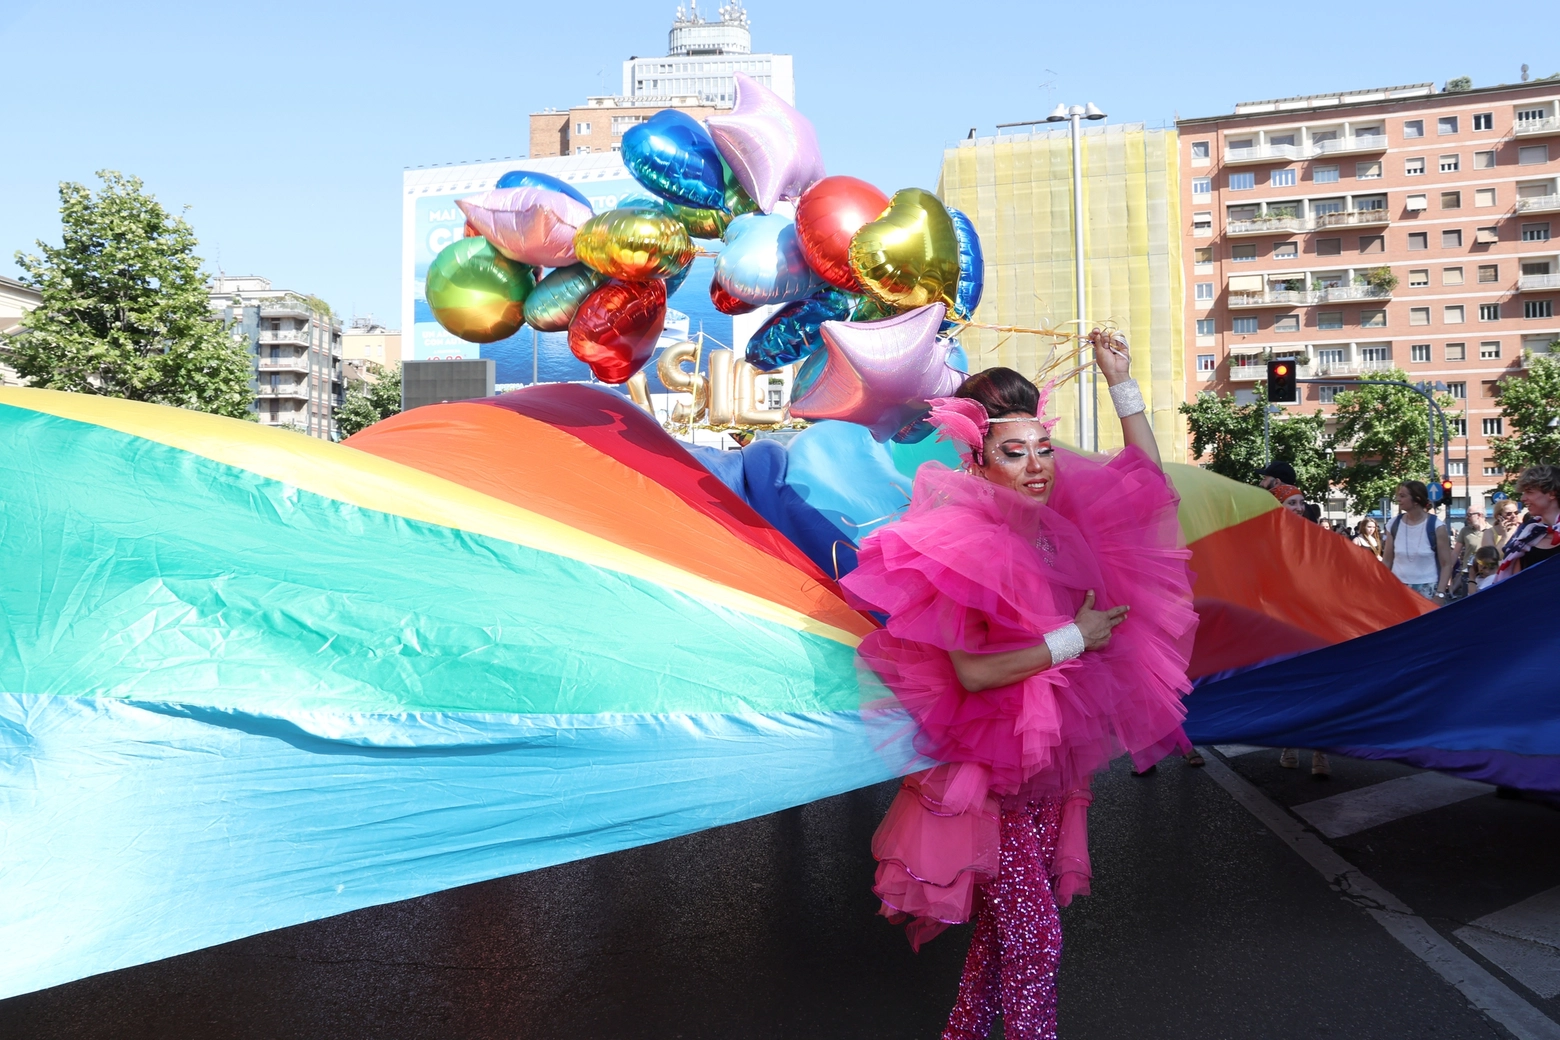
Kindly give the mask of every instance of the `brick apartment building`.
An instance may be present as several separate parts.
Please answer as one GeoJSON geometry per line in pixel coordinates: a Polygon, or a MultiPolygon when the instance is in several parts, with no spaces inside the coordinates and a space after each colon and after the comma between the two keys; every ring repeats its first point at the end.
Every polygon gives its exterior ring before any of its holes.
{"type": "Polygon", "coordinates": [[[677,109],[701,123],[709,116],[731,107],[707,104],[697,95],[658,96],[638,95],[589,97],[584,105],[560,111],[547,111],[530,114],[529,157],[538,158],[620,151],[623,132],[665,109],[677,109]]]}
{"type": "MultiPolygon", "coordinates": [[[[1480,505],[1502,477],[1489,457],[1488,438],[1503,433],[1498,410],[1499,380],[1522,372],[1525,351],[1543,352],[1560,334],[1560,246],[1550,235],[1560,209],[1560,80],[1440,92],[1431,84],[1238,104],[1234,114],[1178,121],[1181,156],[1189,400],[1199,391],[1240,392],[1264,381],[1266,358],[1292,356],[1302,377],[1346,377],[1399,367],[1414,381],[1444,382],[1458,402],[1451,451],[1443,470],[1480,505]]],[[[1299,410],[1327,410],[1341,384],[1302,384],[1299,410]]]]}

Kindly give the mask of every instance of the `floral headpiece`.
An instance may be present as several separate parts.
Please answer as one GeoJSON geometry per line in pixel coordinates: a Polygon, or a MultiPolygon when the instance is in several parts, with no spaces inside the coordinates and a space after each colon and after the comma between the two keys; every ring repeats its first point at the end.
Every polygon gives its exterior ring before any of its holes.
{"type": "Polygon", "coordinates": [[[1040,389],[1035,417],[1021,416],[1010,416],[991,419],[982,403],[972,399],[955,397],[932,398],[927,402],[932,408],[927,420],[938,428],[938,439],[960,444],[960,453],[966,463],[983,464],[982,448],[991,424],[1007,422],[1039,422],[1048,433],[1058,420],[1042,418],[1054,383],[1049,382],[1040,389]]]}

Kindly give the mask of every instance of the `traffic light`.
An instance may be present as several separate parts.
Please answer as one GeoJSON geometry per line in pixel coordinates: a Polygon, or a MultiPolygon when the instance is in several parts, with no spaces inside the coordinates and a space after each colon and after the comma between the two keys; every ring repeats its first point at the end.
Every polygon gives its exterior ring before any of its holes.
{"type": "Polygon", "coordinates": [[[1296,403],[1298,399],[1296,366],[1293,359],[1281,359],[1267,362],[1267,400],[1272,403],[1296,403]]]}
{"type": "Polygon", "coordinates": [[[1442,492],[1442,500],[1450,508],[1453,495],[1453,481],[1449,478],[1444,478],[1440,481],[1440,485],[1442,492]]]}

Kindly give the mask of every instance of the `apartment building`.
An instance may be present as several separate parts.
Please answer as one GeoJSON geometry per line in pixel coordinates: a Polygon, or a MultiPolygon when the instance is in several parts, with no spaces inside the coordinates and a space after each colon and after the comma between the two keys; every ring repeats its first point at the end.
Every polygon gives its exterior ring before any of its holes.
{"type": "Polygon", "coordinates": [[[246,340],[255,358],[255,411],[261,424],[287,426],[323,439],[335,439],[336,431],[333,414],[342,397],[342,329],[327,307],[313,297],[274,288],[268,279],[252,276],[217,278],[209,291],[213,310],[235,324],[234,333],[246,340]]]}
{"type": "Polygon", "coordinates": [[[704,103],[697,94],[654,96],[604,96],[587,98],[585,104],[564,110],[548,110],[530,115],[529,157],[534,159],[621,151],[622,135],[631,127],[666,109],[677,109],[700,123],[725,108],[704,103]]]}
{"type": "MultiPolygon", "coordinates": [[[[1498,410],[1499,381],[1523,371],[1525,352],[1545,352],[1560,333],[1560,236],[1551,239],[1552,223],[1560,217],[1560,80],[1474,89],[1440,90],[1428,84],[1238,104],[1230,115],[1179,120],[1188,356],[1186,396],[1205,390],[1238,393],[1263,380],[1268,357],[1293,357],[1303,378],[1354,377],[1398,367],[1414,381],[1443,382],[1458,402],[1445,472],[1478,504],[1502,478],[1489,455],[1488,438],[1504,433],[1498,410]]],[[[1327,409],[1345,382],[1302,385],[1300,410],[1327,409]]]]}

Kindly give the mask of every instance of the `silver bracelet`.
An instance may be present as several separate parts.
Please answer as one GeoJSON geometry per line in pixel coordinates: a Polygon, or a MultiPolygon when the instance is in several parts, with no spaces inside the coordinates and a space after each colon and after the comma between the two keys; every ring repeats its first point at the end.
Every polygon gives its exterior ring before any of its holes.
{"type": "Polygon", "coordinates": [[[1085,651],[1085,642],[1080,629],[1076,623],[1069,624],[1045,634],[1043,638],[1051,656],[1053,666],[1078,657],[1085,651]]]}
{"type": "Polygon", "coordinates": [[[1108,388],[1118,416],[1123,418],[1146,411],[1146,405],[1137,381],[1131,378],[1108,388]]]}

